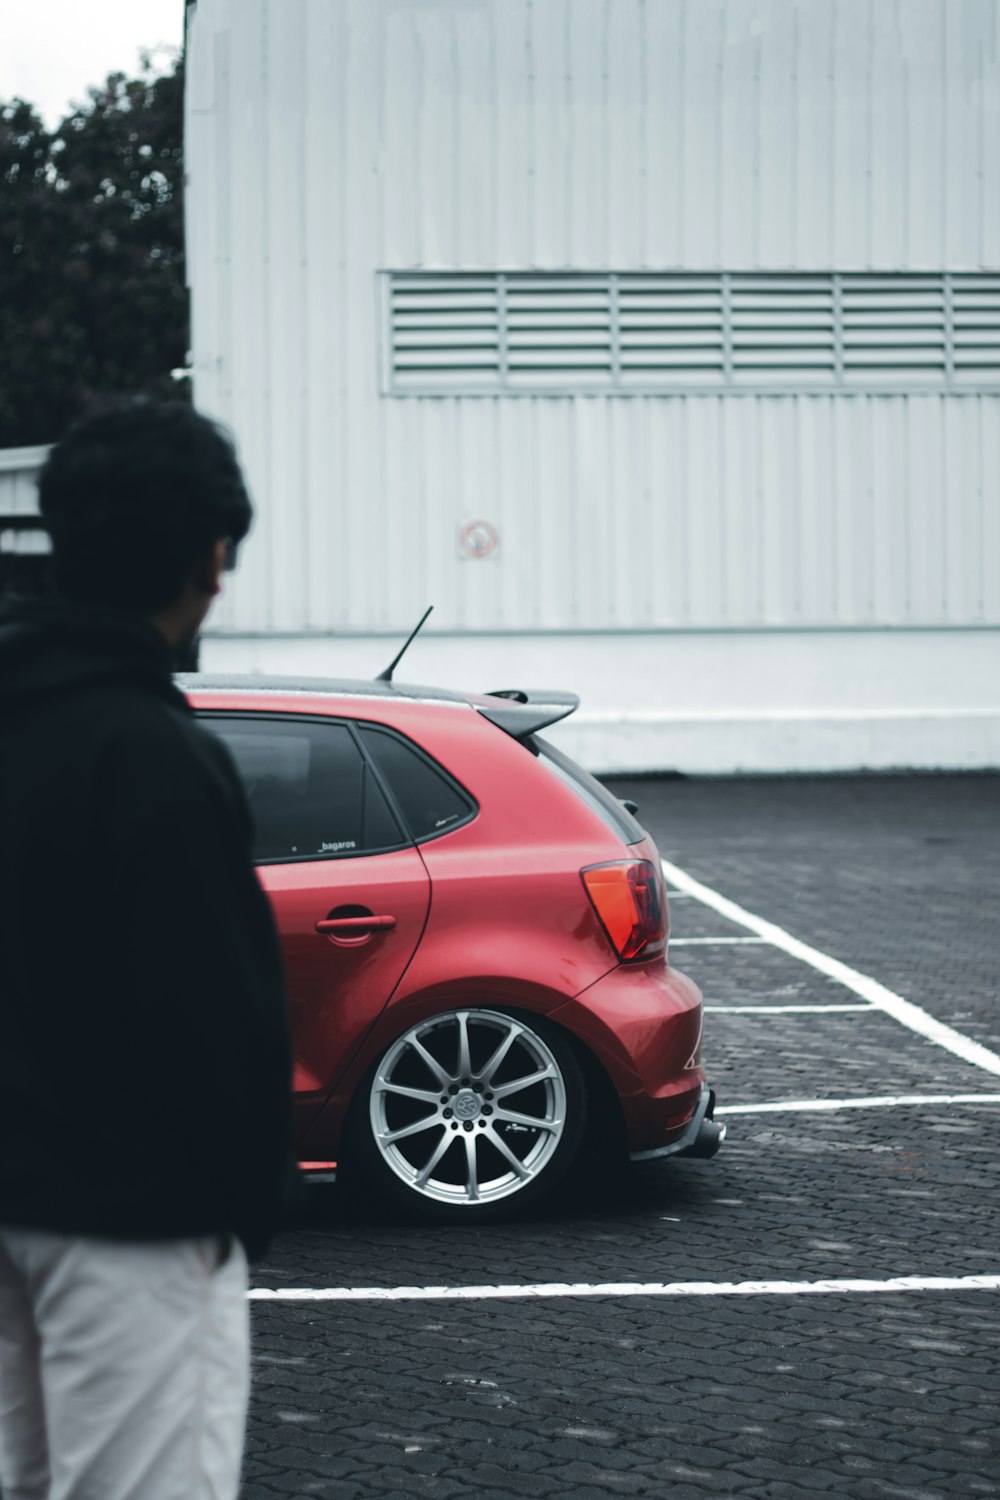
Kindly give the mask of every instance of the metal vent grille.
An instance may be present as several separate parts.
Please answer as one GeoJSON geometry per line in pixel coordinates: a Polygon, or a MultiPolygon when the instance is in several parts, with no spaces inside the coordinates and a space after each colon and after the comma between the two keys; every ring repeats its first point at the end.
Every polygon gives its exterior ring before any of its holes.
{"type": "Polygon", "coordinates": [[[725,374],[724,305],[719,278],[624,276],[609,278],[615,307],[618,354],[617,382],[627,386],[649,382],[717,383],[725,374]]]}
{"type": "Polygon", "coordinates": [[[613,375],[612,322],[608,277],[505,277],[499,278],[498,297],[502,314],[502,344],[506,359],[506,380],[513,385],[571,381],[576,384],[596,383],[605,387],[613,375]]]}
{"type": "Polygon", "coordinates": [[[731,377],[734,383],[794,380],[800,383],[829,382],[837,375],[835,297],[829,276],[780,278],[746,275],[727,277],[731,352],[731,377]]]}
{"type": "Polygon", "coordinates": [[[717,389],[1000,389],[1000,274],[722,273],[386,273],[383,278],[386,348],[384,389],[395,395],[605,392],[622,394],[717,389]]]}
{"type": "Polygon", "coordinates": [[[841,337],[844,378],[849,381],[866,380],[872,383],[899,378],[901,372],[913,382],[943,383],[948,373],[947,295],[943,277],[851,277],[842,279],[841,302],[841,337]]]}
{"type": "Polygon", "coordinates": [[[396,382],[420,386],[441,381],[474,387],[478,383],[495,384],[500,368],[500,342],[498,308],[498,277],[453,276],[441,278],[430,277],[390,278],[392,372],[396,382]]]}
{"type": "Polygon", "coordinates": [[[1000,371],[1000,276],[976,275],[953,275],[948,280],[951,345],[955,381],[962,384],[996,382],[1000,371]]]}

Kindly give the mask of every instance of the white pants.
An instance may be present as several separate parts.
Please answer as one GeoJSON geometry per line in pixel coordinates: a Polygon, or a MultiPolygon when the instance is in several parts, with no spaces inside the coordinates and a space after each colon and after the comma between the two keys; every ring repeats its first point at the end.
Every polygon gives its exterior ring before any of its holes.
{"type": "Polygon", "coordinates": [[[241,1245],[235,1239],[222,1265],[228,1243],[219,1237],[148,1243],[123,1243],[0,1228],[0,1488],[4,1500],[234,1500],[238,1490],[248,1391],[247,1263],[241,1245]]]}

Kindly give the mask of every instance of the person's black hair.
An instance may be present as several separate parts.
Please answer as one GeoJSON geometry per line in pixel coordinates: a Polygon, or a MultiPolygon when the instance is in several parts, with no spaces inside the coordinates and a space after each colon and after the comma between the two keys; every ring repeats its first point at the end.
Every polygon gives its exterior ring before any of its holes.
{"type": "Polygon", "coordinates": [[[253,511],[231,438],[218,425],[181,402],[156,402],[141,397],[103,401],[80,418],[53,448],[39,476],[40,511],[52,539],[52,573],[57,590],[66,599],[152,615],[180,598],[195,566],[216,541],[227,539],[235,546],[249,531],[253,511]]]}

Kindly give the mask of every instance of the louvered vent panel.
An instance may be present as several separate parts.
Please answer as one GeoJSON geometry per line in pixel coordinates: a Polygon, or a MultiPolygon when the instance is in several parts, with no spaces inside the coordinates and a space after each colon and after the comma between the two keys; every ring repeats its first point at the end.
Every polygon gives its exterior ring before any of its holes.
{"type": "Polygon", "coordinates": [[[609,277],[534,277],[509,275],[502,278],[507,375],[510,386],[549,384],[555,385],[595,383],[606,386],[612,374],[612,340],[609,277]]]}
{"type": "Polygon", "coordinates": [[[500,372],[497,278],[456,276],[434,277],[391,277],[391,360],[396,383],[402,389],[420,389],[430,384],[447,383],[465,387],[496,386],[500,372]]]}
{"type": "Polygon", "coordinates": [[[832,382],[836,372],[836,351],[833,285],[830,277],[733,276],[729,278],[729,295],[733,381],[742,384],[801,382],[832,382]]]}
{"type": "Polygon", "coordinates": [[[954,376],[956,384],[967,385],[1000,383],[1000,277],[954,275],[952,279],[952,329],[954,376]]]}
{"type": "Polygon", "coordinates": [[[387,273],[387,390],[400,394],[585,391],[631,392],[699,389],[832,390],[993,387],[1000,384],[1000,276],[983,273],[885,274],[835,273],[469,273],[387,273]]]}
{"type": "Polygon", "coordinates": [[[725,372],[723,303],[721,278],[621,276],[617,285],[619,366],[622,385],[663,383],[717,384],[725,372]]]}
{"type": "Polygon", "coordinates": [[[946,294],[943,276],[917,277],[899,276],[885,277],[843,276],[842,281],[842,333],[844,378],[846,383],[942,383],[947,372],[946,294]]]}

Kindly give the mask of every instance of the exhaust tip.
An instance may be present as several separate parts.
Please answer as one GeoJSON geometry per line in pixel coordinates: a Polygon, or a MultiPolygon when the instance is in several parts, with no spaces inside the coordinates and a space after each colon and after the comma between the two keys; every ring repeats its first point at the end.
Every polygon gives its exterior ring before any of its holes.
{"type": "Polygon", "coordinates": [[[713,1157],[720,1149],[726,1137],[726,1125],[718,1123],[713,1120],[707,1118],[702,1121],[697,1137],[690,1147],[683,1154],[692,1158],[707,1159],[713,1157]]]}

